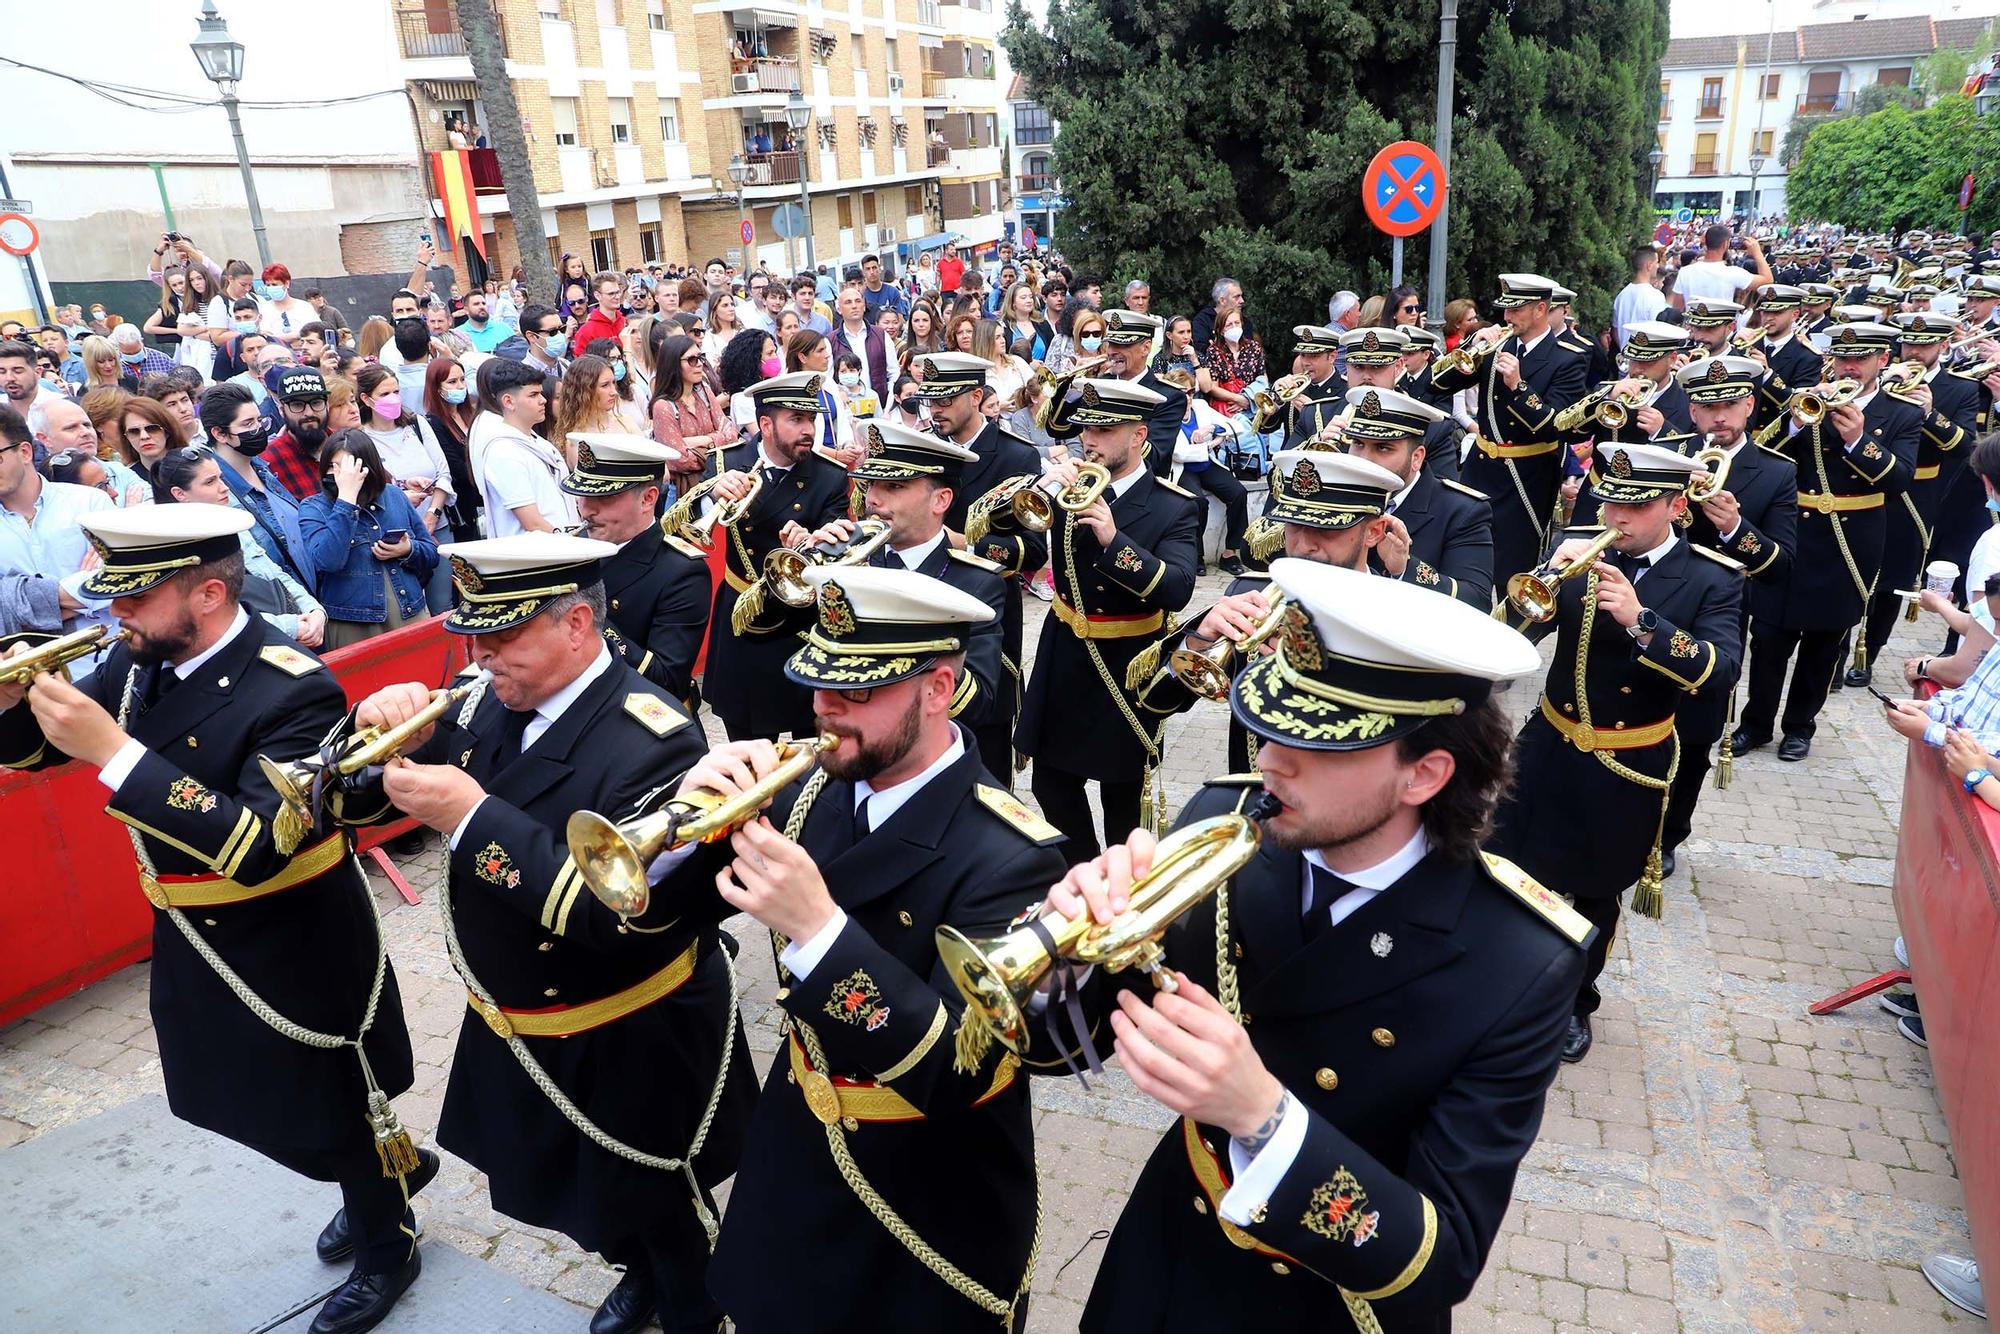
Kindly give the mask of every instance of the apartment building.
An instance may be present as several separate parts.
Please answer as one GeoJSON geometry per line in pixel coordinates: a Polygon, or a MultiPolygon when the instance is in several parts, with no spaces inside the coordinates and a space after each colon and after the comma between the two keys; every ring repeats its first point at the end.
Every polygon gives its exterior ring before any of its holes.
{"type": "Polygon", "coordinates": [[[1009,79],[1008,100],[1012,122],[1010,173],[1014,182],[1014,206],[1007,221],[1019,241],[1053,242],[1064,201],[1052,164],[1052,149],[1057,127],[1047,109],[1033,99],[1019,74],[1009,79]]]}
{"type": "Polygon", "coordinates": [[[1991,17],[1953,18],[1913,15],[1832,22],[1722,36],[1676,37],[1671,39],[1661,65],[1658,146],[1662,155],[1653,195],[1656,209],[1692,208],[1698,213],[1784,213],[1787,165],[1779,154],[1794,118],[1847,114],[1860,90],[1874,84],[1911,85],[1918,60],[1944,47],[1970,50],[1993,21],[1991,17]]]}
{"type": "MultiPolygon", "coordinates": [[[[716,185],[703,106],[702,65],[690,39],[700,29],[692,0],[496,0],[510,79],[528,141],[552,264],[564,254],[583,255],[590,271],[690,261],[683,200],[713,195],[716,185]]],[[[489,122],[450,0],[391,0],[400,73],[417,103],[423,151],[445,149],[447,119],[462,118],[477,135],[489,122]]],[[[521,260],[494,152],[473,149],[472,170],[493,269],[508,273],[521,260]]]]}

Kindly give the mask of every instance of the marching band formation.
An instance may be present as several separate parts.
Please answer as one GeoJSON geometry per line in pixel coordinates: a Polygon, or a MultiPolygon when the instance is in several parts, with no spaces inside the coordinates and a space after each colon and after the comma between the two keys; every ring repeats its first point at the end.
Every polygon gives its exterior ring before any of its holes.
{"type": "Polygon", "coordinates": [[[74,645],[14,643],[0,672],[0,763],[96,767],[154,906],[153,1016],[173,1112],[342,1192],[317,1253],[353,1268],[312,1325],[339,1334],[378,1324],[421,1267],[410,1200],[439,1170],[392,1108],[413,1077],[396,978],[346,828],[408,815],[446,839],[445,936],[467,1000],[436,1140],[486,1174],[496,1210],[570,1237],[624,1271],[591,1330],[1021,1329],[1042,1248],[1029,1077],[1085,1075],[1114,1053],[1139,1090],[1175,1113],[1110,1237],[1083,1322],[1090,1332],[1232,1329],[1442,1329],[1483,1268],[1560,1062],[1583,1060],[1623,896],[1652,917],[1710,770],[1778,738],[1780,759],[1804,760],[1829,688],[1861,684],[1929,562],[1963,563],[1986,515],[1965,460],[1990,411],[2000,279],[1970,271],[1957,319],[1926,308],[1943,268],[1920,237],[1866,242],[1844,271],[1805,254],[1743,307],[1690,298],[1682,322],[1628,326],[1614,365],[1569,327],[1567,289],[1532,273],[1501,277],[1498,325],[1449,350],[1423,330],[1295,328],[1298,362],[1258,408],[1285,440],[1249,544],[1262,567],[1194,610],[1198,504],[1168,474],[1187,389],[1147,369],[1156,317],[1108,311],[1105,356],[1050,386],[1051,462],[989,415],[988,361],[931,353],[920,382],[933,431],[875,423],[852,470],[818,445],[820,376],[784,374],[752,386],[757,431],[696,487],[662,505],[668,449],[632,435],[581,436],[569,476],[582,527],[446,545],[471,666],[449,690],[397,684],[349,708],[323,664],[240,607],[242,511],[198,504],[104,510],[83,517],[123,638],[80,686],[59,671],[74,645]],[[1230,711],[1228,751],[1177,818],[1161,799],[1165,721],[1220,702],[1230,711]],[[740,1017],[738,913],[767,929],[784,1037],[760,1090],[740,1017]],[[1031,661],[1024,654],[1022,583],[1047,565],[1056,591],[1031,661]],[[1516,736],[1496,695],[1541,673],[1542,683],[1516,736]],[[1477,424],[1462,437],[1445,407],[1470,388],[1477,424]],[[730,739],[711,749],[694,717],[704,700],[730,739]],[[1040,815],[1014,795],[1024,764],[1040,815]]]}

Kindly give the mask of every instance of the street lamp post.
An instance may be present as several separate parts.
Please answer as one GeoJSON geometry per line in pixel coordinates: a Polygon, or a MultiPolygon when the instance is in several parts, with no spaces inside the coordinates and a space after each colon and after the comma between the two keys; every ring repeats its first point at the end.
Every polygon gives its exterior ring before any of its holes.
{"type": "Polygon", "coordinates": [[[258,195],[243,133],[236,91],[244,71],[244,46],[230,37],[226,24],[217,11],[213,0],[204,0],[203,11],[198,23],[198,34],[191,48],[205,76],[216,85],[230,125],[257,249],[262,265],[269,266],[272,259],[258,195]]]}
{"type": "MultiPolygon", "coordinates": [[[[735,186],[736,200],[739,217],[739,236],[742,230],[742,225],[746,219],[744,189],[747,180],[750,174],[750,168],[742,153],[733,154],[726,168],[728,177],[735,186]]],[[[743,267],[746,275],[750,266],[749,248],[746,244],[743,248],[743,267]]]]}
{"type": "Polygon", "coordinates": [[[1657,196],[1657,189],[1661,165],[1665,156],[1663,151],[1657,144],[1649,151],[1648,158],[1650,169],[1646,203],[1649,211],[1656,209],[1654,201],[1657,196]]]}
{"type": "Polygon", "coordinates": [[[813,219],[808,187],[809,172],[807,168],[808,154],[806,134],[812,118],[812,109],[796,88],[791,94],[786,106],[786,120],[798,144],[801,206],[805,216],[805,246],[806,266],[808,270],[816,268],[813,219]]]}
{"type": "Polygon", "coordinates": [[[1753,152],[1748,159],[1750,173],[1749,216],[1750,225],[1754,228],[1759,214],[1758,179],[1766,164],[1766,160],[1762,154],[1753,152]]]}

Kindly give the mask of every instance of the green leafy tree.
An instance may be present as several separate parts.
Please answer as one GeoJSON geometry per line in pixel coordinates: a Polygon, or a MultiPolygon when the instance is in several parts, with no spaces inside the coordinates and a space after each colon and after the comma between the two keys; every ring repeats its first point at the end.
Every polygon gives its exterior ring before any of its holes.
{"type": "Polygon", "coordinates": [[[1932,100],[1958,92],[1974,68],[1985,66],[1993,46],[1993,31],[1990,26],[1981,32],[1971,49],[1943,48],[1916,61],[1915,82],[1927,98],[1932,100]]]}
{"type": "MultiPolygon", "coordinates": [[[[1390,242],[1367,222],[1360,200],[1361,172],[1380,146],[1399,139],[1432,140],[1438,10],[1377,0],[1186,0],[1170,7],[1147,0],[1052,0],[1043,24],[1012,0],[1004,39],[1013,63],[1062,126],[1053,152],[1066,197],[1064,252],[1081,267],[1119,280],[1145,275],[1159,310],[1194,310],[1206,302],[1213,279],[1225,272],[1242,280],[1268,333],[1324,319],[1326,298],[1342,286],[1367,294],[1387,287],[1390,242]]],[[[1650,229],[1646,193],[1657,112],[1658,63],[1667,39],[1667,0],[1522,0],[1506,8],[1470,0],[1459,16],[1447,293],[1487,299],[1502,271],[1539,271],[1578,290],[1582,317],[1600,321],[1625,277],[1626,249],[1650,229]]],[[[1406,241],[1405,280],[1422,287],[1427,237],[1406,241]]]]}
{"type": "Polygon", "coordinates": [[[1984,186],[1966,220],[1973,234],[2000,224],[2000,122],[1977,115],[1969,98],[1954,93],[1916,111],[1895,103],[1871,114],[1821,121],[1806,137],[1786,186],[1790,214],[1870,230],[1913,227],[1956,229],[1956,201],[1961,181],[1969,172],[1984,186]]]}

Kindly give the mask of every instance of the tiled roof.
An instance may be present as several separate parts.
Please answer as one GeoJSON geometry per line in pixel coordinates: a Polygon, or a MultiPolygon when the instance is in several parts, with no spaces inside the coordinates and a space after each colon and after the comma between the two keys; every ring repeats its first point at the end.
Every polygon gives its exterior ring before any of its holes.
{"type": "Polygon", "coordinates": [[[1939,20],[1934,23],[1937,45],[1938,49],[1953,48],[1971,51],[1980,36],[1994,21],[1992,17],[1939,20]]]}
{"type": "MultiPolygon", "coordinates": [[[[1936,20],[1920,16],[1817,24],[1776,32],[1771,53],[1773,63],[1793,64],[1925,55],[1942,48],[1970,49],[1994,18],[1967,18],[1936,20]]],[[[1662,67],[1731,68],[1737,63],[1740,51],[1745,64],[1762,64],[1765,40],[1758,33],[1673,38],[1662,59],[1662,67]]]]}
{"type": "Polygon", "coordinates": [[[1936,49],[1931,19],[1921,16],[1807,25],[1798,30],[1802,58],[1810,62],[1888,56],[1927,54],[1936,49]]]}
{"type": "MultiPolygon", "coordinates": [[[[1671,40],[1662,61],[1662,67],[1731,67],[1736,64],[1740,44],[1746,63],[1762,64],[1765,44],[1764,35],[1732,35],[1675,38],[1671,40]]],[[[1797,57],[1795,33],[1780,30],[1772,38],[1771,58],[1774,63],[1796,63],[1797,57]]]]}

